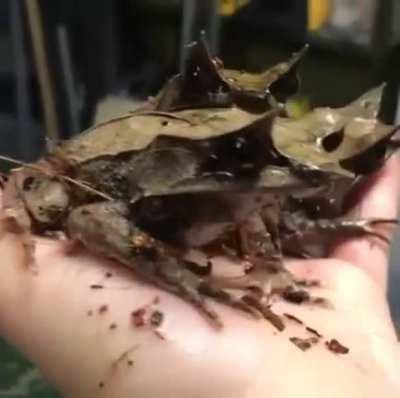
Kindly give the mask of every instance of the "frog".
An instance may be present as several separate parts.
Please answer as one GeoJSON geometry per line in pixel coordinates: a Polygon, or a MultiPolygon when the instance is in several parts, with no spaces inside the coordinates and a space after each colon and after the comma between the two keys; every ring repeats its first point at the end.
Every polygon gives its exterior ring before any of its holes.
{"type": "MultiPolygon", "coordinates": [[[[12,231],[20,236],[26,249],[27,262],[34,260],[31,234],[58,236],[62,233],[69,242],[78,242],[97,254],[111,258],[134,271],[138,277],[182,298],[195,307],[217,328],[223,327],[223,322],[209,301],[213,300],[229,306],[255,318],[268,318],[271,299],[276,294],[299,301],[309,297],[284,264],[284,256],[292,254],[293,241],[300,241],[296,257],[304,254],[303,231],[323,231],[330,235],[345,231],[351,234],[362,234],[385,238],[374,230],[376,225],[396,220],[359,220],[337,219],[343,214],[340,204],[356,182],[369,174],[357,168],[364,163],[359,158],[383,146],[385,159],[393,129],[386,129],[383,135],[371,134],[376,138],[351,147],[344,157],[336,158],[327,165],[303,156],[302,152],[288,151],[279,133],[284,127],[292,132],[291,140],[310,138],[314,130],[298,129],[300,121],[288,119],[281,101],[269,101],[270,83],[259,92],[245,89],[254,80],[245,75],[238,86],[229,88],[230,98],[228,102],[208,95],[212,90],[207,81],[201,95],[185,103],[171,102],[155,107],[154,103],[95,126],[49,150],[39,161],[13,170],[5,184],[3,198],[4,220],[12,231]],[[244,264],[243,276],[235,278],[214,276],[211,266],[204,266],[186,257],[187,250],[196,249],[210,252],[216,247],[219,253],[228,255],[244,264]],[[334,202],[337,212],[331,211],[329,220],[309,216],[307,207],[317,208],[316,202],[330,201],[333,192],[340,192],[334,202]],[[205,102],[197,101],[206,95],[205,102]],[[256,97],[262,101],[250,101],[256,97]]],[[[351,121],[365,115],[355,106],[340,113],[352,132],[351,121]]],[[[333,127],[322,139],[330,141],[344,126],[333,127]]],[[[321,138],[311,142],[309,150],[313,153],[321,148],[321,138]]],[[[290,71],[298,58],[279,70],[290,71]]],[[[177,85],[176,99],[184,98],[179,94],[185,85],[177,85]]],[[[239,72],[223,72],[228,76],[242,76],[239,72]]],[[[376,170],[383,162],[375,162],[371,170],[376,170]]],[[[267,78],[268,82],[279,82],[279,73],[277,78],[267,78]]],[[[375,110],[367,118],[376,119],[375,110]]],[[[216,59],[210,62],[218,67],[216,59]]]]}
{"type": "MultiPolygon", "coordinates": [[[[195,306],[215,325],[220,327],[222,323],[218,315],[208,304],[206,296],[255,316],[259,316],[259,309],[270,291],[266,291],[267,281],[260,285],[256,279],[238,284],[234,287],[245,296],[251,294],[250,289],[258,289],[256,304],[251,305],[242,297],[230,293],[231,283],[192,271],[197,267],[183,257],[188,247],[204,247],[230,232],[264,207],[273,206],[279,193],[285,190],[306,196],[316,189],[304,180],[297,178],[281,165],[264,138],[277,112],[269,110],[261,114],[250,113],[235,107],[168,112],[148,111],[126,115],[97,126],[61,144],[35,164],[12,171],[4,191],[4,209],[6,217],[14,221],[15,228],[26,241],[26,246],[32,248],[28,233],[41,234],[63,231],[70,240],[79,242],[96,253],[112,258],[133,269],[139,277],[181,297],[195,306]]],[[[263,222],[259,220],[264,239],[263,255],[271,257],[267,249],[275,247],[263,222]]],[[[293,281],[283,266],[274,264],[269,273],[281,274],[286,283],[292,285],[293,281]]]]}

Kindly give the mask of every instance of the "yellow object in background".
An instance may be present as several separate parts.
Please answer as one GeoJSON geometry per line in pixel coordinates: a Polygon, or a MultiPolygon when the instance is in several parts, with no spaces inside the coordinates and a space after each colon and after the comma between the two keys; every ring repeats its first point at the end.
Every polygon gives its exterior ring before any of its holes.
{"type": "Polygon", "coordinates": [[[228,16],[232,15],[239,9],[248,4],[251,0],[220,0],[220,15],[224,16],[228,16]]]}
{"type": "Polygon", "coordinates": [[[308,0],[308,30],[313,31],[318,30],[323,27],[328,20],[331,13],[332,0],[308,0]]]}
{"type": "Polygon", "coordinates": [[[308,97],[299,95],[294,97],[293,97],[288,100],[285,105],[287,114],[291,118],[295,118],[295,119],[299,118],[303,116],[310,111],[311,111],[311,105],[308,97]]]}

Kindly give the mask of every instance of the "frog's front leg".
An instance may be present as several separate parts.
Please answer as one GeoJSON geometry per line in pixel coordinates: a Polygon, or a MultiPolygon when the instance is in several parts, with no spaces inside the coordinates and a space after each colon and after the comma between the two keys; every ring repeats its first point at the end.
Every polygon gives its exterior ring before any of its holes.
{"type": "Polygon", "coordinates": [[[71,212],[67,221],[67,230],[71,238],[78,239],[88,248],[100,254],[117,259],[120,262],[134,269],[137,275],[158,286],[183,298],[195,306],[213,322],[213,324],[220,327],[222,324],[216,312],[208,306],[204,296],[211,297],[218,301],[256,316],[258,314],[256,310],[241,299],[237,299],[226,291],[210,283],[207,279],[197,275],[186,268],[184,260],[177,257],[164,243],[153,238],[137,227],[131,219],[128,207],[123,202],[101,202],[78,207],[71,212]]]}
{"type": "Polygon", "coordinates": [[[284,267],[279,241],[279,238],[275,230],[270,231],[269,225],[273,225],[274,219],[267,219],[267,215],[261,214],[261,212],[256,212],[244,222],[236,227],[235,233],[238,249],[239,258],[246,263],[246,271],[245,275],[236,277],[221,277],[211,276],[210,278],[219,286],[230,289],[244,289],[264,303],[268,303],[270,297],[272,293],[286,292],[288,288],[295,289],[296,285],[294,276],[284,267]]]}

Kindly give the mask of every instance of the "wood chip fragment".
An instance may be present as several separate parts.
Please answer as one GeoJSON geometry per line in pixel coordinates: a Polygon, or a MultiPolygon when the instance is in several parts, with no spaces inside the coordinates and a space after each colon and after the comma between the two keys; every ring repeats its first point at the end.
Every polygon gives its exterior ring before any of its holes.
{"type": "Polygon", "coordinates": [[[291,320],[301,325],[303,325],[303,321],[302,321],[293,315],[288,313],[284,313],[283,315],[290,320],[291,320]]]}
{"type": "Polygon", "coordinates": [[[318,331],[313,328],[307,326],[306,329],[309,332],[315,335],[316,337],[321,338],[324,336],[318,332],[318,331]]]}
{"type": "Polygon", "coordinates": [[[146,322],[145,319],[146,309],[144,308],[139,308],[131,313],[132,322],[135,327],[142,327],[144,326],[146,322]]]}
{"type": "Polygon", "coordinates": [[[98,314],[103,314],[108,311],[108,305],[104,304],[100,306],[98,312],[100,313],[98,314]]]}
{"type": "Polygon", "coordinates": [[[314,337],[307,338],[305,339],[297,337],[291,337],[289,340],[300,349],[300,350],[305,351],[309,350],[312,346],[318,343],[318,339],[314,337]]]}
{"type": "Polygon", "coordinates": [[[90,287],[90,288],[95,290],[99,289],[103,289],[104,287],[103,285],[97,284],[92,284],[90,287]]]}
{"type": "Polygon", "coordinates": [[[150,317],[150,323],[153,327],[157,327],[161,326],[162,323],[164,318],[164,314],[160,311],[158,310],[154,310],[156,311],[153,311],[150,317]]]}
{"type": "Polygon", "coordinates": [[[339,341],[335,339],[331,339],[330,341],[326,341],[325,344],[328,349],[329,350],[337,354],[346,354],[349,352],[349,348],[346,347],[342,345],[339,341]]]}

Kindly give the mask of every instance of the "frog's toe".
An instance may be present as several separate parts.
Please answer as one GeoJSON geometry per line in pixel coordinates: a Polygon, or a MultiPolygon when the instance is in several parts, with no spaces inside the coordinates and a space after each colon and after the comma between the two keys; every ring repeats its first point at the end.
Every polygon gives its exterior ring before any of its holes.
{"type": "Polygon", "coordinates": [[[169,261],[159,264],[157,275],[158,279],[157,284],[164,289],[174,293],[189,302],[200,310],[211,322],[216,327],[221,328],[223,324],[219,316],[213,309],[209,307],[206,297],[209,297],[221,303],[240,310],[252,315],[253,317],[260,318],[260,315],[256,309],[244,302],[241,298],[237,298],[226,290],[216,285],[208,278],[203,278],[195,274],[184,267],[176,260],[170,257],[169,261]]]}

